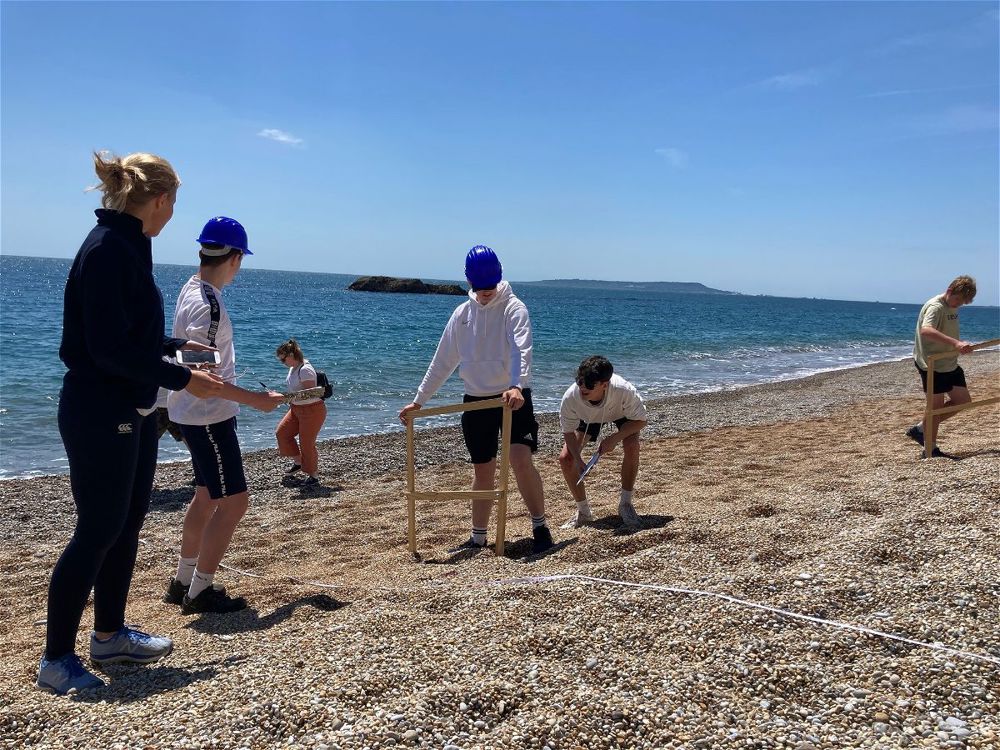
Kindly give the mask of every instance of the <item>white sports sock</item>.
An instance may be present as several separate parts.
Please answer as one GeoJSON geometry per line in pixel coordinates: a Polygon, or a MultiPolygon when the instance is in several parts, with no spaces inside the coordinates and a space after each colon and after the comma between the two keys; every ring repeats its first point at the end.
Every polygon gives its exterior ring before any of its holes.
{"type": "Polygon", "coordinates": [[[474,527],[473,526],[471,534],[471,538],[474,543],[480,545],[485,545],[487,537],[487,530],[474,527]]]}
{"type": "Polygon", "coordinates": [[[586,515],[592,515],[592,511],[588,501],[589,500],[585,499],[581,501],[577,501],[576,505],[579,513],[586,515]]]}
{"type": "Polygon", "coordinates": [[[621,491],[620,500],[622,504],[632,505],[633,490],[628,490],[622,489],[621,491]]]}
{"type": "Polygon", "coordinates": [[[533,530],[534,529],[540,528],[546,526],[546,519],[544,514],[540,516],[531,516],[533,530]]]}
{"type": "Polygon", "coordinates": [[[175,579],[185,586],[189,586],[192,580],[198,557],[190,558],[179,557],[177,571],[175,575],[175,579]]]}
{"type": "Polygon", "coordinates": [[[202,591],[212,586],[214,578],[214,574],[204,573],[195,569],[188,591],[188,597],[192,599],[196,598],[202,591]]]}

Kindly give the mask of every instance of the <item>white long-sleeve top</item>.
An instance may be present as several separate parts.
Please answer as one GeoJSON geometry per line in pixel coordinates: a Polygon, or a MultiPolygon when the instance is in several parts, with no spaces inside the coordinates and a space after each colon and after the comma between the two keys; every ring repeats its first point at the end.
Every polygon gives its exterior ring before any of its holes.
{"type": "Polygon", "coordinates": [[[532,331],[528,312],[523,302],[514,295],[509,284],[503,280],[497,287],[497,293],[485,306],[479,303],[471,291],[469,300],[458,306],[449,319],[429,367],[418,389],[414,402],[423,406],[458,367],[467,394],[473,396],[493,396],[515,386],[525,389],[530,387],[530,371],[532,355],[532,331]]]}

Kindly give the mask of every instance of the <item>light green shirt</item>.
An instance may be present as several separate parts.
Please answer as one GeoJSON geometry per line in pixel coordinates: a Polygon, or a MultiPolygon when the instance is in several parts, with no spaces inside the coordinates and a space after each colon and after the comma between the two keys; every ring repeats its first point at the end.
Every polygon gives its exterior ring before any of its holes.
{"type": "MultiPolygon", "coordinates": [[[[953,351],[955,347],[932,340],[921,335],[920,330],[924,327],[931,327],[957,340],[959,339],[959,311],[946,305],[943,293],[927,301],[922,307],[917,320],[913,357],[917,365],[923,370],[927,369],[927,356],[948,351],[953,351]]],[[[957,356],[938,359],[933,362],[935,372],[951,372],[958,367],[958,357],[957,356]]]]}

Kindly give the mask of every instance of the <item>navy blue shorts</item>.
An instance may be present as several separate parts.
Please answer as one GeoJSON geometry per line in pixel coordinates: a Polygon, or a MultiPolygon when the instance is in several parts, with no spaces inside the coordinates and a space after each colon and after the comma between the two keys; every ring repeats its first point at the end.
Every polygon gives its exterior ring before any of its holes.
{"type": "MultiPolygon", "coordinates": [[[[503,408],[492,408],[462,413],[461,419],[463,436],[473,464],[483,464],[495,459],[498,453],[498,442],[502,427],[503,408]]],[[[522,392],[524,403],[521,408],[512,412],[511,444],[522,444],[528,446],[533,454],[538,449],[538,425],[534,415],[530,388],[522,392]]],[[[464,403],[498,398],[501,394],[493,396],[478,397],[465,395],[463,399],[464,403]]]]}
{"type": "MultiPolygon", "coordinates": [[[[948,372],[935,372],[934,383],[934,394],[944,394],[948,393],[955,387],[967,388],[964,372],[959,365],[956,369],[948,372]]],[[[917,366],[922,382],[923,391],[926,393],[927,387],[927,371],[917,366]]]]}
{"type": "Polygon", "coordinates": [[[236,431],[237,422],[234,416],[228,420],[210,425],[181,425],[181,431],[191,453],[193,467],[197,486],[207,488],[210,498],[216,500],[247,491],[247,486],[241,452],[236,431]]]}
{"type": "MultiPolygon", "coordinates": [[[[595,442],[604,423],[586,423],[581,419],[576,431],[582,433],[586,430],[587,442],[595,442]]],[[[630,421],[628,418],[624,417],[613,421],[617,429],[621,429],[624,424],[630,421]]]]}

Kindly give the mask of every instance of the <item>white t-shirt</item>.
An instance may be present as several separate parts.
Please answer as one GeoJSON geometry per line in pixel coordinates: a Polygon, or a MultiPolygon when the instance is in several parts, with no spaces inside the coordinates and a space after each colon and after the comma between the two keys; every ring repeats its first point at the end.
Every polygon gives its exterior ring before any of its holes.
{"type": "MultiPolygon", "coordinates": [[[[303,390],[305,386],[301,385],[303,381],[311,381],[315,387],[317,378],[316,370],[307,359],[303,359],[303,366],[290,368],[286,380],[287,388],[288,392],[303,390]]],[[[317,397],[292,401],[296,405],[306,405],[315,403],[321,401],[321,398],[317,397]]]]}
{"type": "Polygon", "coordinates": [[[633,385],[617,374],[613,374],[604,398],[596,406],[581,396],[579,386],[575,383],[567,389],[562,398],[560,406],[560,426],[562,433],[577,431],[581,420],[587,424],[613,422],[623,418],[638,421],[647,421],[647,414],[643,401],[633,385]]]}
{"type": "MultiPolygon", "coordinates": [[[[181,288],[176,304],[173,327],[173,336],[211,345],[214,333],[214,345],[219,349],[221,362],[214,372],[228,383],[234,382],[236,370],[232,323],[222,299],[222,291],[195,275],[181,288]]],[[[193,425],[209,425],[225,421],[239,414],[239,403],[221,398],[198,399],[186,391],[171,391],[168,396],[167,406],[170,419],[178,424],[193,425]]]]}

